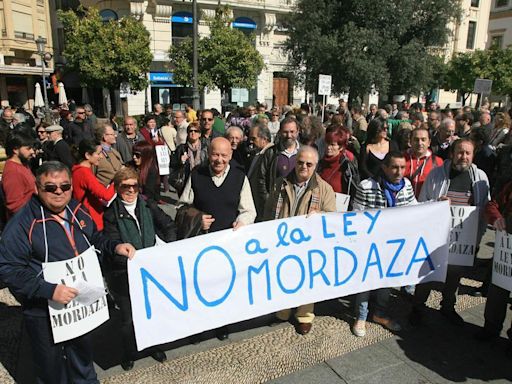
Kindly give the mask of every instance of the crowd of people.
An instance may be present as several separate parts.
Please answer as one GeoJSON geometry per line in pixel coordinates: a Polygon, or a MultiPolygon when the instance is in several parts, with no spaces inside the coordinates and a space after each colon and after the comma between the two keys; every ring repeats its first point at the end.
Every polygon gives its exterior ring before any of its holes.
{"type": "MultiPolygon", "coordinates": [[[[379,107],[350,106],[341,98],[338,107],[325,108],[325,121],[312,113],[310,104],[270,108],[264,103],[234,110],[225,118],[215,109],[177,111],[156,104],[152,112],[139,120],[128,115],[119,125],[113,115],[106,123],[99,123],[90,106],[76,106],[73,112],[62,108],[58,124],[38,123],[28,112],[4,108],[0,118],[0,145],[5,148],[7,157],[1,181],[3,230],[0,242],[0,279],[22,304],[25,324],[31,339],[36,372],[41,382],[96,382],[89,334],[55,345],[49,327],[47,300],[67,305],[79,294],[75,288],[46,282],[42,275],[43,263],[66,260],[83,253],[92,246],[101,251],[99,257],[111,300],[121,313],[123,344],[123,369],[130,370],[136,357],[126,259],[133,257],[136,250],[220,230],[233,229],[256,222],[337,210],[335,192],[350,195],[349,209],[360,210],[404,206],[432,200],[450,200],[451,204],[481,207],[477,245],[488,225],[512,234],[512,155],[511,110],[490,110],[487,104],[475,111],[469,107],[440,110],[434,102],[426,109],[420,104],[397,103],[379,107]],[[171,190],[179,194],[175,221],[161,209],[162,194],[171,190]]],[[[402,324],[388,315],[390,288],[355,294],[353,333],[356,337],[365,337],[367,320],[372,305],[372,321],[392,331],[400,331],[402,324]]],[[[491,283],[491,268],[489,264],[483,284],[474,294],[488,296],[484,327],[477,337],[482,340],[498,337],[503,327],[509,292],[491,283]]],[[[450,266],[442,291],[441,314],[455,326],[465,322],[455,310],[456,296],[463,268],[450,266]]],[[[304,335],[311,331],[314,318],[314,303],[276,312],[276,321],[292,321],[298,333],[304,335]]],[[[405,287],[414,306],[409,320],[414,326],[421,323],[432,284],[420,284],[415,287],[405,287]]],[[[156,361],[165,362],[166,356],[160,347],[152,347],[148,352],[156,361]]],[[[220,341],[228,338],[228,327],[214,330],[220,341]]]]}

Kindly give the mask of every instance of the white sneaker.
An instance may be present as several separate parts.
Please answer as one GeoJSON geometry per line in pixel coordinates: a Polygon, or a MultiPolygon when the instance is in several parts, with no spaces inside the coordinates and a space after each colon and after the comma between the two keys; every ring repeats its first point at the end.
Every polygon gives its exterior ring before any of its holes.
{"type": "Polygon", "coordinates": [[[366,334],[366,321],[362,320],[356,320],[352,327],[352,332],[355,336],[360,337],[364,337],[366,334]]]}

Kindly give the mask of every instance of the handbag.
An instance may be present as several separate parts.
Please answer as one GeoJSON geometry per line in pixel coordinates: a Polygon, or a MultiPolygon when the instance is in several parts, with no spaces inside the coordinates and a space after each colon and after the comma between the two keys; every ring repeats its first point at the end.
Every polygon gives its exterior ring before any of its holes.
{"type": "Polygon", "coordinates": [[[179,167],[181,168],[172,171],[170,176],[169,181],[172,187],[179,193],[180,195],[183,190],[185,186],[186,179],[185,174],[185,167],[179,167]]]}

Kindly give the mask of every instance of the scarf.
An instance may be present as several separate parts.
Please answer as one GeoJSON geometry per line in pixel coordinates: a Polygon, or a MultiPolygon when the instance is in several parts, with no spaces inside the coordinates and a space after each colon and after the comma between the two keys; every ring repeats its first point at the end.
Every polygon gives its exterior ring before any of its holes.
{"type": "Polygon", "coordinates": [[[390,182],[385,179],[383,181],[384,191],[388,206],[389,207],[394,207],[396,204],[396,196],[401,189],[405,186],[405,180],[402,178],[400,182],[396,184],[390,182]]]}
{"type": "Polygon", "coordinates": [[[192,170],[197,166],[201,164],[201,143],[199,140],[197,147],[194,148],[193,144],[187,142],[187,153],[189,157],[188,159],[190,166],[190,170],[192,170]]]}

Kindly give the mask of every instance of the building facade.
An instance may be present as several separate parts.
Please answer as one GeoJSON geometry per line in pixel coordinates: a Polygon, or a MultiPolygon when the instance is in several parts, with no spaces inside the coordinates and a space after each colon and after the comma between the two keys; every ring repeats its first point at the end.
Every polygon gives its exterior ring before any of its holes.
{"type": "MultiPolygon", "coordinates": [[[[27,109],[32,109],[34,103],[35,83],[39,81],[42,86],[42,57],[37,53],[38,49],[35,40],[39,38],[46,39],[45,51],[53,55],[53,42],[51,34],[50,11],[48,0],[0,0],[0,7],[0,101],[2,106],[23,106],[27,109]]],[[[53,73],[54,69],[53,58],[46,62],[47,75],[53,73]]],[[[47,77],[48,93],[53,97],[53,87],[47,77]]]]}
{"type": "MultiPolygon", "coordinates": [[[[253,89],[230,92],[230,100],[222,100],[219,90],[206,90],[201,101],[203,107],[220,109],[226,104],[236,100],[245,105],[257,102],[267,102],[267,105],[297,103],[304,99],[304,94],[293,84],[293,77],[288,67],[287,58],[283,50],[283,44],[286,39],[286,29],[284,25],[284,15],[292,11],[294,0],[234,0],[221,3],[231,7],[233,20],[232,27],[255,35],[255,46],[264,58],[265,68],[257,78],[257,86],[253,89]],[[248,96],[240,98],[240,94],[248,96]]],[[[168,68],[168,52],[171,44],[176,44],[186,37],[192,36],[192,1],[170,0],[129,1],[123,0],[81,0],[84,6],[98,8],[103,16],[115,18],[131,15],[139,19],[150,33],[153,60],[148,78],[151,84],[146,91],[122,95],[128,98],[129,114],[143,114],[145,105],[151,107],[154,103],[171,104],[176,108],[186,103],[191,103],[192,89],[173,83],[173,74],[168,68]]],[[[217,1],[198,0],[198,7],[200,15],[198,31],[200,36],[207,36],[210,31],[204,17],[214,17],[217,1]]]]}
{"type": "Polygon", "coordinates": [[[494,46],[504,49],[512,46],[512,0],[491,0],[492,2],[488,31],[488,35],[487,48],[494,46]]]}

